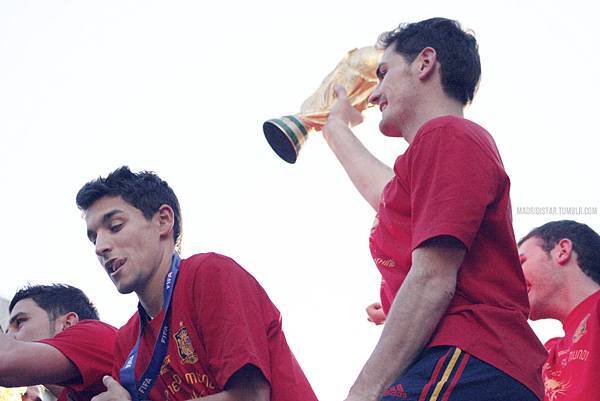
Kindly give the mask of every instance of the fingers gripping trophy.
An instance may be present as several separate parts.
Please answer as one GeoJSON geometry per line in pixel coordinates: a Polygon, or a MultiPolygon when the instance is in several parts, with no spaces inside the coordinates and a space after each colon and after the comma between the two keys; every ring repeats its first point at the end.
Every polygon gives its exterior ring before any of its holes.
{"type": "Polygon", "coordinates": [[[275,152],[284,160],[289,163],[295,163],[300,150],[307,138],[310,131],[320,131],[327,121],[331,107],[336,100],[335,87],[340,86],[344,88],[348,95],[350,102],[357,110],[362,111],[369,106],[368,98],[377,84],[376,69],[383,51],[375,47],[371,46],[352,50],[340,61],[336,67],[323,81],[320,86],[302,105],[298,114],[285,116],[268,120],[263,125],[263,131],[268,142],[275,152]]]}

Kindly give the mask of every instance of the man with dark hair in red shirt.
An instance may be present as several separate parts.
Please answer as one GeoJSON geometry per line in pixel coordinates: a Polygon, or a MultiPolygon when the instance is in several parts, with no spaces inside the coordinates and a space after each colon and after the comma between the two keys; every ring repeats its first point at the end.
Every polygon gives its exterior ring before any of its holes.
{"type": "Polygon", "coordinates": [[[600,399],[600,381],[597,376],[600,369],[600,235],[584,224],[569,220],[550,222],[536,228],[519,241],[519,248],[522,266],[527,284],[532,320],[545,319],[556,319],[561,321],[565,333],[563,337],[550,339],[545,345],[549,352],[548,361],[544,364],[543,373],[545,392],[545,401],[595,401],[600,399]]]}
{"type": "Polygon", "coordinates": [[[101,178],[85,184],[77,194],[77,205],[84,211],[88,238],[94,245],[99,260],[120,293],[135,292],[139,299],[138,311],[118,333],[112,377],[104,378],[108,389],[94,401],[121,400],[143,401],[148,400],[183,401],[202,397],[202,401],[317,401],[314,393],[286,341],[282,328],[281,315],[258,282],[232,259],[213,253],[197,254],[182,260],[176,251],[181,235],[181,216],[178,199],[168,184],[154,173],[145,171],[134,173],[124,166],[101,178]]]}
{"type": "Polygon", "coordinates": [[[323,130],[324,137],[361,194],[378,213],[370,237],[370,249],[376,265],[382,275],[381,304],[369,307],[369,318],[376,323],[386,322],[380,340],[350,391],[346,401],[406,400],[528,401],[541,398],[543,392],[540,373],[545,357],[544,349],[526,322],[529,311],[525,285],[513,232],[509,193],[510,182],[493,139],[481,126],[463,118],[463,107],[473,99],[480,77],[478,46],[474,36],[464,31],[456,21],[440,18],[402,25],[379,38],[385,50],[377,70],[379,83],[370,97],[370,102],[379,105],[382,115],[379,127],[383,135],[403,138],[410,144],[391,169],[374,157],[353,134],[349,127],[362,122],[362,116],[350,103],[343,88],[336,88],[338,99],[323,130]]]}
{"type": "Polygon", "coordinates": [[[10,319],[7,334],[0,334],[0,385],[5,387],[26,386],[43,384],[61,401],[87,401],[103,391],[102,377],[111,372],[114,342],[116,338],[116,328],[99,321],[97,310],[87,297],[80,289],[63,284],[28,286],[18,291],[9,304],[10,319]]]}

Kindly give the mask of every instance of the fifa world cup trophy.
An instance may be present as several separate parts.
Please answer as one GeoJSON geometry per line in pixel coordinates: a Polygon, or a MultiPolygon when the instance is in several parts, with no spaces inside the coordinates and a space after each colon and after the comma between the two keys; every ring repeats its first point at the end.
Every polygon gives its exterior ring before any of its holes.
{"type": "Polygon", "coordinates": [[[285,116],[268,120],[263,125],[263,131],[268,142],[275,152],[284,160],[289,163],[295,163],[301,148],[311,130],[320,131],[327,121],[330,110],[336,98],[334,89],[337,84],[344,87],[352,105],[361,112],[368,107],[368,98],[377,84],[376,69],[383,51],[372,46],[352,50],[340,61],[336,67],[323,81],[320,86],[302,105],[298,114],[285,116]]]}

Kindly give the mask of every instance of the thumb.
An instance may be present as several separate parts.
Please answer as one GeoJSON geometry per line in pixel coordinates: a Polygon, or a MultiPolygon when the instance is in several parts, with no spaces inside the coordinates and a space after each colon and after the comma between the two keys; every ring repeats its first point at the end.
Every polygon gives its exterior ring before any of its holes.
{"type": "Polygon", "coordinates": [[[103,383],[106,387],[108,389],[115,386],[116,385],[120,386],[120,384],[112,377],[108,375],[105,375],[102,380],[103,383]]]}

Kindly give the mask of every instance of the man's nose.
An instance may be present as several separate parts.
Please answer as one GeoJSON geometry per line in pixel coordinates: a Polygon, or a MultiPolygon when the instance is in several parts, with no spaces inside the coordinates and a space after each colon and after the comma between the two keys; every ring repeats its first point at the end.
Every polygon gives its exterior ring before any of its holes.
{"type": "Polygon", "coordinates": [[[110,242],[106,236],[102,235],[99,233],[96,238],[95,247],[95,251],[98,257],[106,257],[109,252],[110,252],[111,248],[110,242]]]}
{"type": "Polygon", "coordinates": [[[369,103],[374,104],[378,104],[380,99],[381,93],[379,89],[380,85],[378,84],[370,95],[368,99],[369,103]]]}

